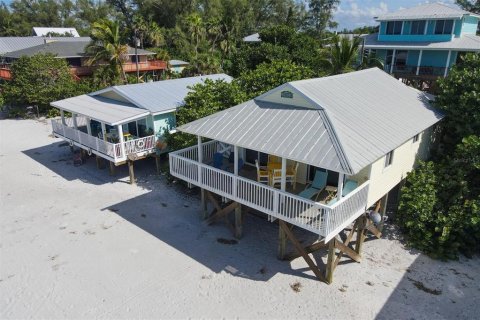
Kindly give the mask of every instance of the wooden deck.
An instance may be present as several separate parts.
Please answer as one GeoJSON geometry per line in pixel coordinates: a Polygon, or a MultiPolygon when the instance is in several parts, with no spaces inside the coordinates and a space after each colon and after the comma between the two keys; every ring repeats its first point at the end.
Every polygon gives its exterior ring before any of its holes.
{"type": "Polygon", "coordinates": [[[327,242],[365,212],[369,187],[369,181],[365,182],[333,205],[327,205],[297,196],[303,188],[300,184],[296,190],[292,190],[288,184],[285,191],[257,182],[255,168],[247,165],[236,175],[229,171],[228,164],[220,169],[213,167],[213,155],[220,146],[218,141],[212,141],[202,144],[201,156],[203,160],[199,162],[198,147],[193,147],[169,153],[170,173],[174,176],[199,187],[204,190],[209,191],[238,203],[262,212],[274,218],[280,219],[288,223],[310,231],[324,237],[327,242]]]}

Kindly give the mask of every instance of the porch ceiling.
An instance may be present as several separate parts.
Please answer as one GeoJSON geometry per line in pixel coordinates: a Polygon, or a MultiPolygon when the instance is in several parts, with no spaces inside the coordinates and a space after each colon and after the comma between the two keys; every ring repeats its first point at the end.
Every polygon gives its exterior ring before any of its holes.
{"type": "Polygon", "coordinates": [[[137,108],[132,104],[118,101],[98,96],[82,95],[57,101],[51,103],[51,105],[57,108],[74,113],[83,115],[95,120],[111,125],[117,125],[145,117],[149,114],[149,111],[143,109],[137,108]]]}

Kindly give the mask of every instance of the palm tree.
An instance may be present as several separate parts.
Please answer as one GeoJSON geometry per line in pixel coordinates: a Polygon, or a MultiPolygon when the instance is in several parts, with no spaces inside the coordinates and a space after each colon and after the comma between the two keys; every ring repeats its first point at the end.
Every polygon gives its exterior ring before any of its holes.
{"type": "Polygon", "coordinates": [[[121,76],[123,82],[127,83],[125,72],[123,68],[123,63],[128,59],[128,46],[122,43],[119,24],[117,21],[101,20],[92,24],[91,36],[92,40],[88,45],[86,49],[87,54],[91,56],[88,61],[89,65],[100,63],[108,62],[111,67],[121,76]]]}
{"type": "Polygon", "coordinates": [[[345,37],[340,38],[337,34],[332,39],[330,46],[329,59],[323,59],[322,61],[330,71],[330,75],[339,74],[347,72],[354,70],[353,65],[358,56],[359,51],[359,47],[361,43],[361,39],[359,37],[355,37],[352,41],[345,37]]]}
{"type": "Polygon", "coordinates": [[[366,69],[374,67],[378,67],[379,69],[384,70],[384,64],[382,60],[377,57],[376,56],[373,52],[369,52],[368,54],[363,56],[362,60],[356,69],[359,70],[366,69]]]}
{"type": "Polygon", "coordinates": [[[155,21],[154,22],[150,16],[147,21],[141,16],[134,16],[134,29],[137,32],[140,39],[142,48],[147,47],[157,47],[164,43],[164,39],[163,34],[161,29],[155,21]]]}
{"type": "Polygon", "coordinates": [[[203,23],[202,18],[197,14],[196,13],[189,15],[186,19],[186,21],[188,26],[188,30],[190,33],[192,42],[194,42],[195,54],[195,59],[197,59],[198,55],[198,48],[200,41],[203,36],[204,32],[203,27],[203,23]]]}

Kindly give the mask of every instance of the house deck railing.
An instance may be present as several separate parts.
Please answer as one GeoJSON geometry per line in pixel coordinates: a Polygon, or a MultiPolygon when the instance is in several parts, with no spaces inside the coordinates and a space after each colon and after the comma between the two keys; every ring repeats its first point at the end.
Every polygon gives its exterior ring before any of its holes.
{"type": "Polygon", "coordinates": [[[203,145],[202,155],[204,159],[203,163],[198,162],[198,147],[193,147],[169,153],[170,173],[174,176],[199,187],[287,222],[315,233],[323,237],[327,242],[352,222],[366,210],[366,206],[369,186],[368,180],[332,206],[315,202],[298,196],[257,182],[213,167],[208,165],[218,147],[218,141],[211,141],[203,145]]]}
{"type": "Polygon", "coordinates": [[[413,65],[399,65],[393,66],[393,70],[391,68],[391,65],[385,65],[385,71],[390,73],[391,70],[393,74],[399,75],[411,76],[415,76],[422,77],[420,76],[439,77],[444,77],[446,68],[444,67],[422,66],[418,67],[418,76],[417,73],[417,66],[413,65]]]}
{"type": "MultiPolygon", "coordinates": [[[[125,141],[122,149],[121,143],[112,143],[86,133],[73,127],[73,121],[70,117],[65,119],[65,124],[63,124],[61,120],[52,120],[52,127],[54,135],[64,138],[66,140],[72,145],[74,144],[88,151],[96,154],[112,162],[121,162],[126,160],[129,154],[133,154],[137,156],[141,156],[155,152],[156,137],[153,135],[132,140],[125,141]]],[[[84,122],[82,117],[77,117],[77,126],[87,125],[84,122]]]]}
{"type": "MultiPolygon", "coordinates": [[[[138,63],[138,68],[140,72],[150,71],[157,70],[163,70],[167,69],[167,62],[160,60],[148,60],[138,63]]],[[[93,65],[91,66],[71,66],[70,69],[73,74],[77,76],[88,76],[92,74],[99,65],[93,65]]],[[[136,72],[137,65],[133,62],[127,62],[122,65],[124,72],[128,73],[131,72],[136,72]]]]}

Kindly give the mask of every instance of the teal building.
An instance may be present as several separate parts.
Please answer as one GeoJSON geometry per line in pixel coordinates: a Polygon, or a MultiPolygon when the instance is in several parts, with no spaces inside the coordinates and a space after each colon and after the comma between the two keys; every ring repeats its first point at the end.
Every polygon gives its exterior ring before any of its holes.
{"type": "Polygon", "coordinates": [[[439,3],[431,3],[386,14],[375,18],[380,24],[378,33],[369,35],[364,37],[364,47],[367,52],[373,52],[384,64],[385,71],[399,78],[422,78],[433,79],[446,76],[450,68],[467,52],[480,52],[480,38],[477,34],[480,15],[455,8],[439,3]]]}

